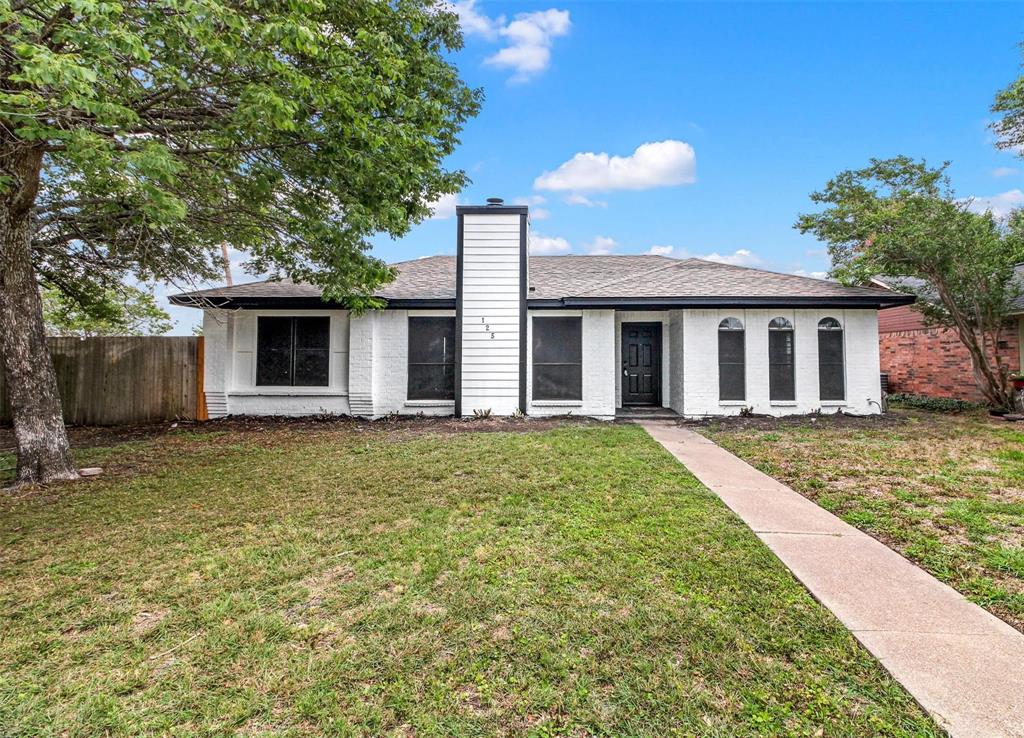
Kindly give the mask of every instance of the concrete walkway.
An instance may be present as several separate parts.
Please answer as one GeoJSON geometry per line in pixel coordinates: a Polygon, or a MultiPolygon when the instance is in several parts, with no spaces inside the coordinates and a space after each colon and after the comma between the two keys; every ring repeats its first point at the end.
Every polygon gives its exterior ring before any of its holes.
{"type": "Polygon", "coordinates": [[[639,423],[742,519],[810,591],[815,598],[822,602],[953,737],[1024,736],[1024,636],[879,542],[847,524],[783,484],[757,470],[704,437],[671,423],[639,423]]]}

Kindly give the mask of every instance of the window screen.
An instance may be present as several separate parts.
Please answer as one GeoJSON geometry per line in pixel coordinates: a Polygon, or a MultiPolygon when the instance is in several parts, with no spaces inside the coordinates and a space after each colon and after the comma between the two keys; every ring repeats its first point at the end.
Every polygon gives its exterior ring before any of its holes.
{"type": "Polygon", "coordinates": [[[408,399],[421,400],[455,400],[454,368],[455,358],[455,317],[410,317],[408,325],[409,340],[408,347],[408,399]]]}
{"type": "Polygon", "coordinates": [[[735,318],[726,318],[719,324],[718,347],[719,371],[719,394],[722,401],[745,400],[745,333],[742,322],[735,318]]]}
{"type": "Polygon", "coordinates": [[[329,317],[276,317],[260,316],[257,322],[257,361],[256,384],[260,386],[327,386],[329,382],[329,317]]]}
{"type": "Polygon", "coordinates": [[[835,318],[823,318],[818,325],[819,379],[820,399],[824,401],[841,401],[845,399],[845,385],[843,331],[841,324],[835,318]]]}
{"type": "Polygon", "coordinates": [[[582,319],[578,317],[535,317],[532,322],[533,400],[582,400],[582,319]]]}
{"type": "Polygon", "coordinates": [[[783,402],[795,400],[794,341],[794,334],[792,324],[784,318],[774,318],[769,325],[769,384],[770,400],[783,402]]]}

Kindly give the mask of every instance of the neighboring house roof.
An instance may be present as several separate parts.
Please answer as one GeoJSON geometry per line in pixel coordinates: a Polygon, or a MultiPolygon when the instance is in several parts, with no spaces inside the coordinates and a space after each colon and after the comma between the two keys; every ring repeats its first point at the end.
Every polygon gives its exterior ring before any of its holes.
{"type": "MultiPolygon", "coordinates": [[[[696,259],[679,259],[650,255],[604,255],[596,256],[530,256],[528,302],[531,307],[668,306],[753,306],[776,307],[810,305],[884,307],[912,302],[913,297],[878,287],[847,287],[834,282],[696,259]]],[[[397,278],[374,293],[387,300],[390,307],[454,306],[456,298],[456,256],[434,256],[395,264],[397,278]]],[[[312,306],[322,305],[318,287],[284,279],[197,291],[171,297],[172,302],[179,305],[237,307],[312,306]]]]}
{"type": "MultiPolygon", "coordinates": [[[[879,287],[896,290],[903,288],[914,290],[923,298],[930,302],[938,302],[937,297],[933,294],[928,294],[928,290],[921,291],[927,284],[923,279],[911,277],[901,277],[879,276],[872,279],[871,283],[879,287]]],[[[1015,265],[1013,279],[1018,288],[1018,294],[1010,303],[1010,314],[1024,313],[1024,263],[1015,265]]]]}
{"type": "Polygon", "coordinates": [[[1018,295],[1011,304],[1011,312],[1016,313],[1024,313],[1024,263],[1015,265],[1014,276],[1014,281],[1021,288],[1018,295]]]}

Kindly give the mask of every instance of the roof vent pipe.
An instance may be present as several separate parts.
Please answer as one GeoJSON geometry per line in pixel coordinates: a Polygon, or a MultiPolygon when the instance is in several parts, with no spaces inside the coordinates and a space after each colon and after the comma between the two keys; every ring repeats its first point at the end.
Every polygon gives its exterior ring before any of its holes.
{"type": "Polygon", "coordinates": [[[491,197],[486,199],[487,206],[492,207],[499,207],[503,206],[504,202],[502,198],[496,197],[491,197]]]}

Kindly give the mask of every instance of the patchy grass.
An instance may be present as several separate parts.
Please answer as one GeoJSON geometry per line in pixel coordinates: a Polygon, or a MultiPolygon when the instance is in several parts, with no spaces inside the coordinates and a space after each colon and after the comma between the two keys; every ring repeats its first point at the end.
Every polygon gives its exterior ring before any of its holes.
{"type": "Polygon", "coordinates": [[[699,429],[706,435],[851,523],[883,541],[1019,629],[1024,631],[1024,429],[980,412],[954,414],[895,409],[888,418],[874,421],[824,417],[752,422],[716,422],[699,429]]]}
{"type": "Polygon", "coordinates": [[[83,463],[103,462],[105,477],[0,500],[0,721],[5,736],[274,735],[298,736],[665,735],[936,735],[940,733],[913,701],[723,505],[637,427],[567,427],[535,433],[402,434],[351,427],[296,430],[278,426],[259,433],[193,431],[80,452],[83,463]]]}

